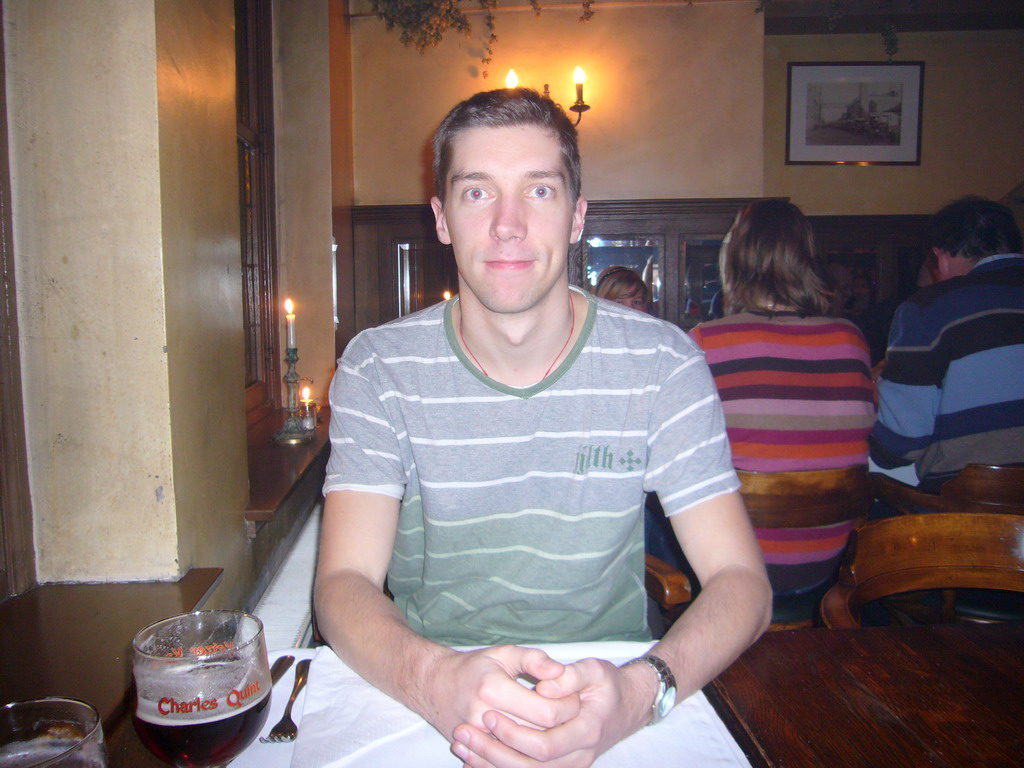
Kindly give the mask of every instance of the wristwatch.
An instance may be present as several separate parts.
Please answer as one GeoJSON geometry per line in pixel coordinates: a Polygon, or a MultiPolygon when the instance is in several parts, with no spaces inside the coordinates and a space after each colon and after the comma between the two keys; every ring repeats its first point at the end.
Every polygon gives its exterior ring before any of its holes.
{"type": "Polygon", "coordinates": [[[652,717],[648,725],[654,725],[661,721],[671,710],[675,703],[677,690],[674,675],[666,662],[657,656],[649,654],[626,662],[623,666],[633,664],[644,663],[650,666],[656,673],[659,681],[658,690],[652,706],[652,717]]]}

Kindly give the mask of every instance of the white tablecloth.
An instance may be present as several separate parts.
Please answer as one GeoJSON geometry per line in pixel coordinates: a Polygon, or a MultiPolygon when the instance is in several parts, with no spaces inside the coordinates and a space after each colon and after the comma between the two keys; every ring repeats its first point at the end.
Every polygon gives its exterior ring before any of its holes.
{"type": "Polygon", "coordinates": [[[912,464],[900,467],[890,469],[882,468],[869,458],[868,467],[869,471],[888,475],[899,481],[915,487],[917,486],[919,481],[916,475],[915,466],[912,464]]]}
{"type": "MultiPolygon", "coordinates": [[[[302,708],[302,723],[291,756],[291,768],[451,768],[459,764],[441,735],[418,716],[366,683],[344,665],[330,649],[324,646],[315,652],[302,708]]],[[[699,692],[677,706],[659,726],[641,730],[599,758],[597,768],[649,768],[653,766],[693,766],[703,768],[749,768],[749,762],[703,694],[699,692]]],[[[649,643],[606,642],[538,646],[564,663],[587,657],[596,657],[619,663],[643,654],[649,643]]],[[[282,765],[286,746],[256,744],[235,762],[231,768],[282,765]]],[[[275,722],[288,694],[289,673],[275,691],[278,715],[271,713],[266,730],[275,722]]]]}
{"type": "MultiPolygon", "coordinates": [[[[281,718],[292,688],[296,666],[299,660],[306,658],[312,659],[316,653],[316,649],[300,648],[269,652],[269,658],[271,665],[279,656],[292,655],[296,660],[273,689],[270,706],[270,713],[259,737],[266,737],[273,726],[281,718]]],[[[274,743],[262,744],[258,738],[230,764],[231,768],[287,768],[291,763],[294,743],[274,743]]],[[[293,708],[292,717],[296,723],[300,723],[308,684],[299,695],[293,708]]]]}

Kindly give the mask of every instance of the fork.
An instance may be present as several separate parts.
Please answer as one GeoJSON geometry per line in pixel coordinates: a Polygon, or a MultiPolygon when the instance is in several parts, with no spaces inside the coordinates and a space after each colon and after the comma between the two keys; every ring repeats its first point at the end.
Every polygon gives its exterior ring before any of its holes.
{"type": "Polygon", "coordinates": [[[281,743],[294,741],[297,736],[297,727],[291,717],[292,708],[299,693],[307,682],[310,659],[305,659],[297,663],[293,688],[281,719],[271,730],[266,738],[261,737],[261,743],[281,743]]]}

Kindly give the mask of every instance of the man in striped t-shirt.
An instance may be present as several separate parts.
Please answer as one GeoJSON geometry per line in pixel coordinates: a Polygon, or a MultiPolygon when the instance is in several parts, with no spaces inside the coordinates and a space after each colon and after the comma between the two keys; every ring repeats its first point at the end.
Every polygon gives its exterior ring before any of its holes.
{"type": "Polygon", "coordinates": [[[769,590],[761,557],[737,490],[719,401],[702,355],[678,328],[568,287],[567,248],[581,237],[585,213],[575,129],[560,108],[529,89],[504,89],[475,95],[448,114],[434,138],[437,197],[432,200],[439,239],[453,245],[461,285],[458,298],[358,335],[345,351],[331,388],[333,418],[316,599],[318,626],[336,652],[371,683],[419,713],[452,742],[452,751],[469,765],[509,766],[568,756],[574,765],[587,765],[613,744],[669,711],[676,690],[687,697],[713,678],[758,636],[768,621],[769,590]],[[702,586],[699,598],[648,655],[621,668],[596,659],[565,665],[519,643],[648,638],[643,581],[643,500],[646,491],[657,491],[702,586]],[[516,682],[521,673],[540,681],[532,691],[516,682]],[[486,645],[482,651],[455,651],[451,645],[486,645]],[[395,603],[382,596],[385,577],[395,603]]]}

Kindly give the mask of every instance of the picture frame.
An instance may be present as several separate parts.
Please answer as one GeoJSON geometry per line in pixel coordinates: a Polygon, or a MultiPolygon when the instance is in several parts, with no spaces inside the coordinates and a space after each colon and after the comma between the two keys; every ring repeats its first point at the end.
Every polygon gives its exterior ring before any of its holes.
{"type": "Polygon", "coordinates": [[[923,101],[924,61],[906,62],[790,62],[788,66],[786,152],[786,165],[919,165],[921,156],[921,118],[923,101]]]}

